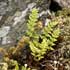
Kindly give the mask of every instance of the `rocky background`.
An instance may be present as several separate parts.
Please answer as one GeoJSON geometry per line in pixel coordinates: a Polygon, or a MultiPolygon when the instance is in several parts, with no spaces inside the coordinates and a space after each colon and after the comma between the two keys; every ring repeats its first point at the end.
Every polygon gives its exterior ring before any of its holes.
{"type": "MultiPolygon", "coordinates": [[[[39,20],[41,20],[45,23],[46,23],[45,19],[47,18],[47,22],[51,22],[49,21],[53,18],[55,18],[59,20],[60,22],[59,28],[60,28],[62,32],[61,35],[60,39],[61,41],[62,42],[58,43],[57,44],[55,51],[51,52],[47,55],[44,57],[47,57],[43,59],[45,60],[40,62],[42,63],[37,62],[37,63],[36,65],[34,64],[35,62],[32,60],[31,55],[30,56],[29,53],[29,52],[25,50],[28,48],[24,48],[25,51],[22,50],[21,52],[23,53],[17,58],[17,57],[15,58],[18,62],[22,63],[26,63],[27,62],[29,66],[34,67],[32,66],[37,67],[39,67],[39,70],[43,70],[43,68],[45,68],[44,70],[53,70],[53,68],[49,65],[51,65],[56,68],[57,67],[58,67],[58,69],[59,70],[70,70],[70,47],[69,49],[70,45],[70,19],[69,21],[70,17],[70,9],[69,11],[70,5],[70,0],[0,0],[0,47],[7,47],[11,46],[10,47],[15,45],[15,47],[17,43],[25,32],[27,27],[26,25],[28,17],[28,16],[30,12],[33,8],[37,8],[39,11],[39,20]],[[63,11],[60,15],[60,12],[57,11],[60,11],[64,8],[68,8],[69,9],[65,11],[64,9],[63,11]],[[60,16],[59,18],[58,15],[54,14],[58,12],[58,13],[60,16]],[[65,69],[64,69],[65,67],[64,66],[68,67],[65,69]],[[32,61],[33,61],[33,63],[32,65],[31,62],[32,61]],[[55,17],[55,15],[58,17],[58,18],[55,17]],[[27,57],[29,55],[29,58],[27,57]],[[56,48],[59,47],[61,48],[56,48]],[[65,13],[67,14],[64,14],[65,13]],[[62,40],[63,39],[65,40],[62,40]],[[23,61],[24,60],[26,61],[23,61]]],[[[1,59],[1,55],[2,55],[0,52],[0,57],[1,59]]],[[[14,57],[12,58],[14,59],[14,57]]],[[[56,70],[57,70],[57,69],[55,69],[56,70]]]]}
{"type": "Polygon", "coordinates": [[[64,7],[69,8],[70,6],[70,0],[0,0],[0,43],[1,45],[5,45],[5,46],[9,44],[13,44],[11,43],[15,44],[19,39],[25,31],[26,29],[25,25],[26,27],[26,22],[25,18],[26,20],[28,13],[29,15],[29,11],[31,11],[33,7],[34,8],[38,8],[39,10],[39,17],[43,16],[44,19],[41,20],[43,20],[49,15],[51,15],[51,12],[55,12],[62,9],[62,8],[66,8],[64,7]],[[22,26],[23,24],[24,26],[25,27],[22,26]]]}

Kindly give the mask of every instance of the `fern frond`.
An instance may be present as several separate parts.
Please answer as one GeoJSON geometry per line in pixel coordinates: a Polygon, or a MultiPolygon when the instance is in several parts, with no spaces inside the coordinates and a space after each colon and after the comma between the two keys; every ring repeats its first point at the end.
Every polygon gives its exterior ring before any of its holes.
{"type": "Polygon", "coordinates": [[[32,37],[34,33],[34,27],[36,24],[36,23],[38,16],[38,10],[34,8],[32,11],[32,12],[29,17],[29,19],[27,25],[28,30],[27,31],[27,35],[30,37],[32,37]]]}
{"type": "Polygon", "coordinates": [[[24,66],[22,66],[21,70],[31,70],[31,68],[28,68],[24,66]]]}
{"type": "MultiPolygon", "coordinates": [[[[40,60],[45,57],[43,56],[46,54],[47,50],[53,50],[52,46],[56,45],[55,44],[55,41],[57,41],[57,37],[58,38],[60,33],[60,29],[58,28],[54,29],[54,26],[55,28],[58,24],[58,21],[52,21],[49,23],[47,24],[49,25],[42,27],[44,28],[40,28],[42,29],[40,30],[41,29],[37,30],[39,28],[36,27],[37,29],[35,29],[35,24],[36,25],[38,25],[36,23],[38,16],[38,10],[37,9],[33,9],[31,15],[30,13],[29,19],[27,24],[28,28],[27,35],[31,38],[33,39],[30,39],[29,44],[30,50],[31,48],[31,53],[34,57],[34,59],[39,60],[40,60]],[[43,39],[41,40],[43,41],[39,42],[39,38],[43,39]]],[[[41,24],[41,23],[40,22],[40,24],[41,24]]]]}
{"type": "Polygon", "coordinates": [[[19,66],[17,62],[18,61],[14,61],[15,65],[15,70],[19,70],[19,66]]]}
{"type": "Polygon", "coordinates": [[[52,36],[52,37],[57,38],[58,38],[60,33],[60,29],[58,27],[57,29],[53,31],[52,36]]]}

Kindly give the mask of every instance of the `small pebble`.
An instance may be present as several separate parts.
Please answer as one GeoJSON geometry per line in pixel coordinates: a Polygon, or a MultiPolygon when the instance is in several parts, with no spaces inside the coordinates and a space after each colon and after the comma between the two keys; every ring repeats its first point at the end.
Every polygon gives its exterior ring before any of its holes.
{"type": "Polygon", "coordinates": [[[54,64],[57,64],[59,62],[55,61],[54,60],[54,64]]]}
{"type": "Polygon", "coordinates": [[[25,67],[27,67],[27,64],[24,64],[25,67]]]}

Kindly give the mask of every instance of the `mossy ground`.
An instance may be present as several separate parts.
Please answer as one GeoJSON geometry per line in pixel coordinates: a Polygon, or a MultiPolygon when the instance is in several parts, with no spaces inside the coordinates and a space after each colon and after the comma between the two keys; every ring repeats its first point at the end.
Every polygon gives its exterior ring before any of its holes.
{"type": "MultiPolygon", "coordinates": [[[[53,46],[54,50],[53,51],[49,51],[42,60],[38,61],[33,60],[33,56],[29,53],[31,52],[29,48],[28,47],[28,46],[20,48],[17,49],[21,49],[15,54],[13,54],[12,51],[15,50],[16,47],[15,47],[8,49],[8,51],[6,53],[4,59],[5,57],[5,60],[2,62],[6,61],[6,60],[7,57],[10,61],[11,59],[15,60],[21,65],[27,64],[28,66],[29,67],[33,69],[40,70],[55,70],[55,68],[59,70],[70,70],[70,9],[64,9],[60,11],[59,10],[56,14],[55,12],[55,17],[52,19],[50,20],[57,20],[59,23],[58,27],[60,28],[61,32],[61,33],[57,41],[55,46],[53,46]]],[[[10,70],[9,68],[8,70],[10,70]]]]}

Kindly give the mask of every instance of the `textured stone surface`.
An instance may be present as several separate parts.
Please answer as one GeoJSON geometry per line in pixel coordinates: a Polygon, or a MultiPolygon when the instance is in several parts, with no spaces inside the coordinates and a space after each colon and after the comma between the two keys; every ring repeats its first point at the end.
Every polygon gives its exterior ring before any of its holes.
{"type": "Polygon", "coordinates": [[[18,38],[19,39],[21,35],[22,37],[22,35],[24,32],[26,28],[25,25],[26,27],[26,19],[27,21],[26,16],[28,16],[28,15],[32,9],[33,8],[38,8],[39,10],[39,17],[44,16],[40,19],[44,20],[47,16],[49,12],[48,12],[50,8],[48,7],[52,7],[52,11],[57,11],[54,9],[58,9],[56,10],[61,9],[57,7],[59,6],[55,6],[58,4],[60,7],[64,8],[62,7],[70,7],[70,0],[0,0],[0,28],[3,26],[10,26],[11,28],[9,34],[10,37],[14,40],[16,40],[18,38]],[[56,3],[53,3],[54,2],[56,3]]]}
{"type": "Polygon", "coordinates": [[[70,0],[53,0],[55,1],[62,7],[66,7],[70,8],[70,0]]]}
{"type": "Polygon", "coordinates": [[[44,14],[47,14],[47,10],[48,6],[50,0],[46,0],[42,1],[40,0],[40,2],[36,0],[3,0],[1,1],[0,2],[0,16],[1,14],[0,19],[0,26],[2,29],[2,26],[10,26],[11,28],[9,33],[9,37],[10,36],[12,40],[16,42],[17,37],[19,39],[22,35],[24,32],[26,28],[26,16],[28,15],[29,11],[33,10],[31,9],[36,7],[39,8],[40,11],[41,16],[40,17],[44,14]],[[40,3],[39,4],[39,5],[36,4],[40,3]],[[42,15],[41,13],[43,12],[43,13],[42,15]]]}

